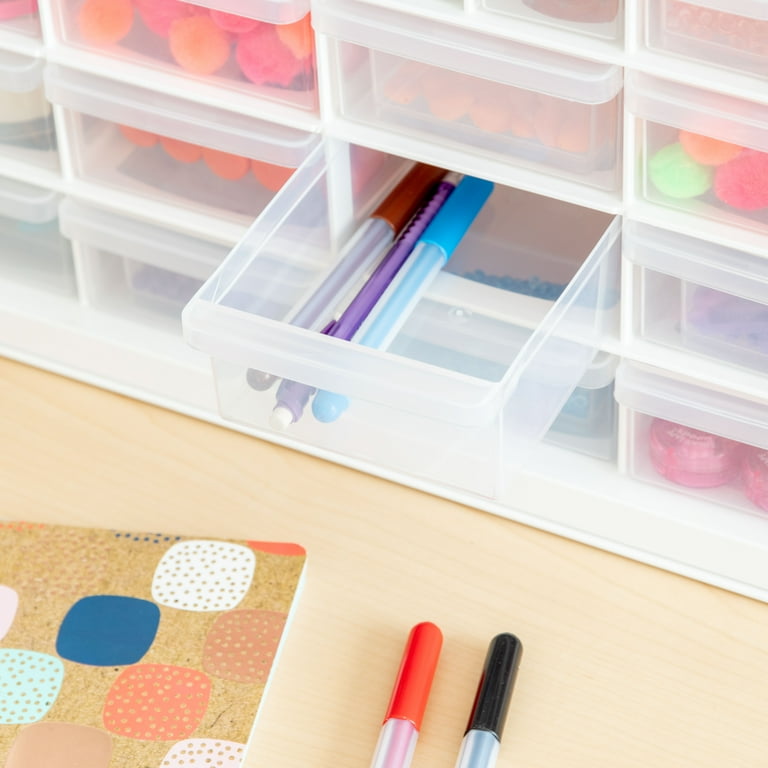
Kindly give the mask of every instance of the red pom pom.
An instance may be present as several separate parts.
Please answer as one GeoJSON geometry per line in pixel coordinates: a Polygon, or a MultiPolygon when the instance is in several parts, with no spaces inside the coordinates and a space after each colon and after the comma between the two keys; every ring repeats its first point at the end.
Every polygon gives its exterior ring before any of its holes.
{"type": "Polygon", "coordinates": [[[216,25],[225,31],[236,35],[240,35],[253,30],[263,23],[257,20],[230,13],[211,9],[210,16],[216,25]]]}
{"type": "Polygon", "coordinates": [[[755,211],[764,208],[768,208],[768,153],[751,150],[744,150],[738,157],[718,167],[715,174],[714,189],[715,195],[724,203],[734,208],[747,211],[755,211]]]}
{"type": "Polygon", "coordinates": [[[254,30],[240,37],[237,44],[236,59],[245,77],[257,84],[269,84],[287,87],[302,71],[305,65],[294,56],[290,49],[281,42],[273,25],[269,24],[262,24],[254,30]]]}
{"type": "Polygon", "coordinates": [[[200,14],[200,8],[178,0],[134,0],[136,7],[145,26],[156,35],[165,38],[169,37],[171,24],[178,19],[200,14]]]}
{"type": "Polygon", "coordinates": [[[175,20],[170,26],[169,47],[174,60],[184,69],[195,74],[202,75],[212,74],[224,66],[230,55],[229,36],[206,15],[189,17],[175,20]]]}
{"type": "Polygon", "coordinates": [[[130,0],[85,0],[79,11],[78,22],[80,32],[85,42],[101,46],[115,44],[125,37],[129,32],[133,23],[133,9],[130,0]]]}

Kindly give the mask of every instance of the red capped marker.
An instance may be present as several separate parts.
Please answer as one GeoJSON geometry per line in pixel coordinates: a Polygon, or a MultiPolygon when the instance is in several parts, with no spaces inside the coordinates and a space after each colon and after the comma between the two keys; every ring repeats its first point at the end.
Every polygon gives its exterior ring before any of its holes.
{"type": "Polygon", "coordinates": [[[442,633],[436,625],[430,622],[424,622],[412,627],[403,654],[400,667],[370,768],[408,768],[412,760],[442,644],[442,633]]]}

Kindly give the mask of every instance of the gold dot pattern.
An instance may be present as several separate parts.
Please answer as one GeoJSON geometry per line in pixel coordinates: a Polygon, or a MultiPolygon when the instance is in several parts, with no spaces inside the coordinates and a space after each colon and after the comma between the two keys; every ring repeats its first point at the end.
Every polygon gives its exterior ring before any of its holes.
{"type": "Polygon", "coordinates": [[[237,768],[241,766],[245,751],[245,745],[236,742],[204,739],[193,739],[175,744],[169,751],[161,763],[159,768],[237,768]]]}
{"type": "Polygon", "coordinates": [[[231,610],[243,600],[251,585],[256,564],[255,553],[248,547],[223,541],[205,540],[190,540],[174,544],[163,556],[155,571],[152,584],[152,594],[155,601],[162,605],[189,611],[214,611],[231,610]]]}
{"type": "Polygon", "coordinates": [[[77,530],[48,527],[41,530],[38,535],[16,551],[15,557],[26,565],[19,573],[14,585],[28,600],[50,600],[56,598],[73,599],[94,590],[108,563],[109,550],[98,543],[84,540],[77,530]]]}
{"type": "Polygon", "coordinates": [[[172,740],[185,738],[191,735],[199,725],[206,712],[211,690],[210,681],[205,674],[194,669],[160,664],[140,664],[126,669],[118,676],[109,692],[104,706],[103,719],[105,728],[114,734],[142,740],[172,740]]]}
{"type": "Polygon", "coordinates": [[[286,619],[285,613],[260,610],[237,610],[219,616],[207,635],[203,656],[203,668],[211,675],[243,683],[260,683],[266,681],[275,657],[286,619]]]}
{"type": "Polygon", "coordinates": [[[64,668],[61,660],[54,656],[37,652],[17,649],[0,649],[0,724],[19,724],[35,722],[43,718],[56,700],[63,680],[64,668]]]}

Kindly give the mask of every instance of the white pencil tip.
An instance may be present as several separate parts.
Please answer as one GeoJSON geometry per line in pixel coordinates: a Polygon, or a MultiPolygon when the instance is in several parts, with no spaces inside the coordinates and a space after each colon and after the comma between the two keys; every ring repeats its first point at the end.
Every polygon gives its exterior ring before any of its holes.
{"type": "Polygon", "coordinates": [[[284,406],[278,405],[273,410],[270,419],[270,426],[276,430],[285,430],[293,421],[293,415],[291,411],[284,406]]]}

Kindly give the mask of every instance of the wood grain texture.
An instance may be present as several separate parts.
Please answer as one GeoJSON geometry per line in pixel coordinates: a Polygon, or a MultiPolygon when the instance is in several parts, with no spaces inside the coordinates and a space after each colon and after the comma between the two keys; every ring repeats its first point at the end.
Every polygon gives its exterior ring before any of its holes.
{"type": "Polygon", "coordinates": [[[418,620],[433,620],[445,631],[445,645],[412,768],[440,768],[454,763],[488,641],[499,631],[512,631],[521,637],[525,650],[500,757],[500,766],[591,768],[707,767],[758,768],[768,765],[765,719],[768,708],[768,609],[766,605],[321,460],[25,366],[0,359],[0,487],[4,518],[226,537],[300,542],[308,551],[306,582],[246,763],[249,768],[357,768],[368,766],[408,630],[418,620]]]}

